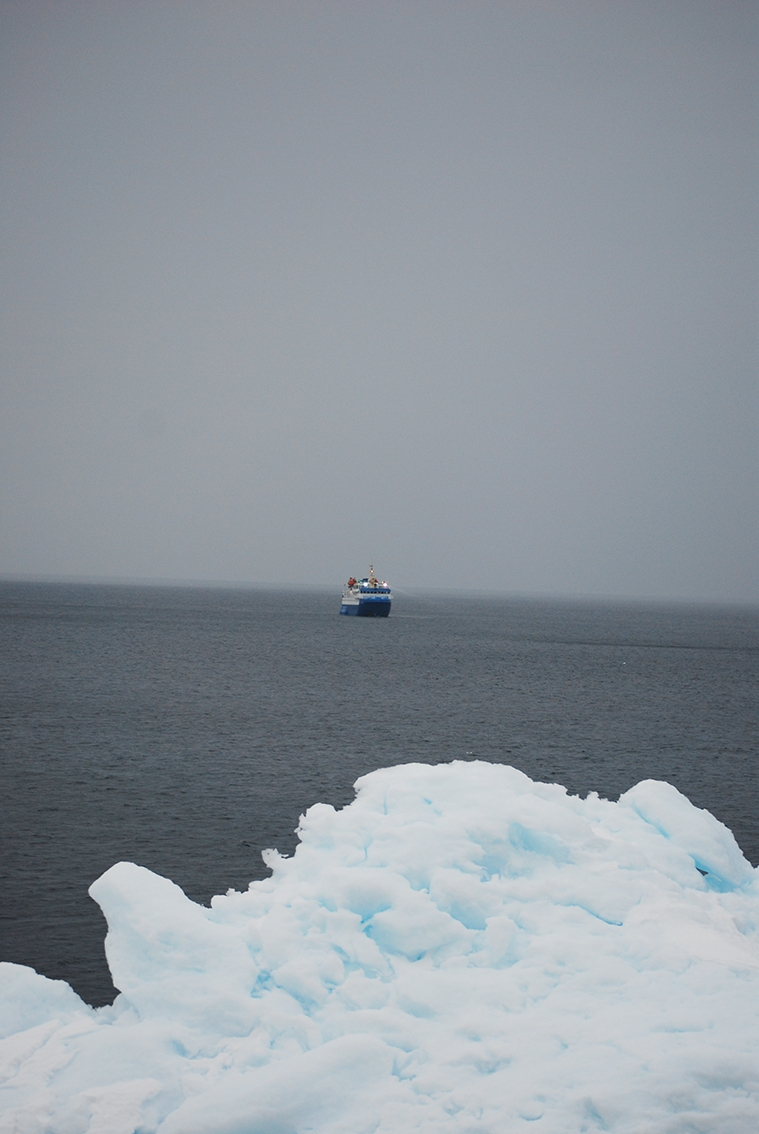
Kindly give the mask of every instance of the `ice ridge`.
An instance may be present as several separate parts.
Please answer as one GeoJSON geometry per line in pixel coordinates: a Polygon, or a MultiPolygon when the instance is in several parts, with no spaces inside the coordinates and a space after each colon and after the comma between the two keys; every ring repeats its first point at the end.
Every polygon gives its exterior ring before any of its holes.
{"type": "Polygon", "coordinates": [[[623,1134],[759,1130],[759,1066],[754,1053],[759,1017],[759,883],[729,830],[666,783],[645,780],[613,803],[592,794],[584,800],[506,766],[458,762],[434,766],[411,764],[377,771],[357,781],[355,802],[341,811],[317,803],[300,819],[298,848],[291,859],[267,851],[272,877],[213,899],[210,909],[191,902],[174,883],[132,863],[117,863],[90,887],[108,922],[106,954],[119,995],[113,1007],[91,1010],[66,985],[19,966],[0,964],[3,1036],[0,1045],[0,1131],[28,1134],[364,1134],[613,1131],[623,1134]]]}

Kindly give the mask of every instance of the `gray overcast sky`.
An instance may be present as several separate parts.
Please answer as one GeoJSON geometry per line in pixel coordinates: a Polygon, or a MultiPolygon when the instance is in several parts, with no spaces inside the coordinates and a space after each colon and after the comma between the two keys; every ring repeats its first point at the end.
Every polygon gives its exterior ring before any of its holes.
{"type": "Polygon", "coordinates": [[[0,2],[3,285],[0,574],[335,584],[369,567],[402,586],[759,601],[756,134],[757,9],[752,0],[349,0],[247,1],[0,2]]]}

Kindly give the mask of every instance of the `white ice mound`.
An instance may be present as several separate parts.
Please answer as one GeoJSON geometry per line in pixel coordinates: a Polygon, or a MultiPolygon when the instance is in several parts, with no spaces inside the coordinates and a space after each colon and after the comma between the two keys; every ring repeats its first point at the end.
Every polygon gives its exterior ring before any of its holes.
{"type": "Polygon", "coordinates": [[[340,812],[318,803],[301,819],[299,848],[290,860],[269,851],[272,878],[214,899],[210,909],[192,904],[175,884],[131,863],[116,864],[90,888],[108,918],[107,956],[120,996],[113,1007],[94,1012],[26,968],[1,966],[16,1032],[0,1044],[0,1131],[106,1134],[363,1134],[608,1131],[659,1134],[693,1131],[754,1134],[759,1128],[759,883],[727,829],[668,785],[647,780],[615,802],[569,796],[561,786],[535,783],[513,768],[477,763],[396,766],[359,779],[355,803],[340,812]]]}
{"type": "Polygon", "coordinates": [[[646,822],[681,850],[701,872],[708,875],[712,886],[719,889],[742,885],[753,880],[754,871],[741,852],[731,831],[706,811],[696,808],[670,784],[651,780],[640,783],[619,798],[620,805],[632,807],[646,822]]]}

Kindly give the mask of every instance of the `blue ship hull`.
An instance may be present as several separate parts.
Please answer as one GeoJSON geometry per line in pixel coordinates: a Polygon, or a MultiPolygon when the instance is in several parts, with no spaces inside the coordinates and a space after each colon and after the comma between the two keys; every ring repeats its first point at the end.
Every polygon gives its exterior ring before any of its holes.
{"type": "Polygon", "coordinates": [[[391,601],[384,599],[379,599],[371,598],[369,599],[361,599],[358,604],[350,605],[342,604],[340,610],[340,614],[362,617],[386,617],[390,614],[391,601]]]}

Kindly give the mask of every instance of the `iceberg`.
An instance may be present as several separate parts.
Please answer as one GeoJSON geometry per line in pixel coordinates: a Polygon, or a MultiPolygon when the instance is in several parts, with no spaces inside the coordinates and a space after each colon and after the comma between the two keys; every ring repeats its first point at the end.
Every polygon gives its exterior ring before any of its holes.
{"type": "Polygon", "coordinates": [[[174,883],[130,862],[117,863],[90,887],[107,920],[106,954],[118,995],[113,1005],[92,1010],[65,984],[12,964],[0,964],[0,1131],[33,1134],[409,1134],[613,1131],[621,1134],[730,1131],[739,1134],[759,1130],[759,873],[746,861],[729,830],[666,783],[645,780],[612,803],[593,794],[582,800],[557,784],[536,783],[514,768],[474,761],[435,765],[407,764],[374,772],[357,781],[355,801],[340,811],[318,802],[301,817],[294,856],[265,853],[272,876],[213,899],[209,908],[192,903],[174,883]]]}

